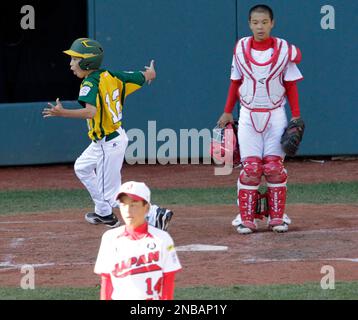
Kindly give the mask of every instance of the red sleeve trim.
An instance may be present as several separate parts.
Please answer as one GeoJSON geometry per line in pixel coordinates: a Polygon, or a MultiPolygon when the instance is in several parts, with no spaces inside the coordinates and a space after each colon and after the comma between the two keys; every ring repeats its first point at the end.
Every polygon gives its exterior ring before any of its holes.
{"type": "Polygon", "coordinates": [[[112,298],[111,297],[113,292],[113,288],[110,275],[108,274],[101,274],[101,285],[100,296],[100,300],[112,300],[112,298]]]}
{"type": "Polygon", "coordinates": [[[173,272],[164,273],[163,276],[163,282],[162,295],[161,300],[172,300],[174,299],[175,279],[175,275],[177,271],[173,271],[173,272]]]}
{"type": "Polygon", "coordinates": [[[286,90],[286,95],[290,106],[292,117],[300,117],[300,116],[299,95],[296,81],[284,81],[284,86],[286,90]]]}
{"type": "Polygon", "coordinates": [[[302,58],[302,54],[299,48],[295,46],[296,51],[296,55],[294,59],[292,59],[292,46],[294,45],[290,45],[289,48],[290,61],[294,62],[295,64],[299,64],[301,62],[302,58]]]}
{"type": "Polygon", "coordinates": [[[224,112],[228,113],[232,113],[233,109],[234,109],[235,105],[239,98],[239,87],[241,86],[242,82],[242,80],[231,80],[231,83],[229,88],[226,102],[224,110],[224,112]]]}

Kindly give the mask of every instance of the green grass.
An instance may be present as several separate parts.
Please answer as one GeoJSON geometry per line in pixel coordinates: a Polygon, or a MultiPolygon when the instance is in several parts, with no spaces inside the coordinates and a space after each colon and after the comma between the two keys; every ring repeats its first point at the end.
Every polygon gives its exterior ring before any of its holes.
{"type": "Polygon", "coordinates": [[[0,191],[0,214],[28,212],[38,212],[51,210],[83,208],[92,206],[92,201],[87,191],[75,189],[73,190],[42,190],[20,191],[0,191]]]}
{"type": "MultiPolygon", "coordinates": [[[[276,285],[254,286],[244,285],[246,286],[217,287],[177,288],[175,294],[175,300],[358,300],[358,282],[340,282],[335,284],[335,289],[322,290],[319,283],[308,283],[300,285],[276,285]]],[[[34,290],[23,290],[19,288],[0,288],[0,300],[98,300],[99,294],[99,288],[37,288],[34,290]]]]}
{"type": "Polygon", "coordinates": [[[358,282],[342,283],[335,283],[335,289],[331,289],[323,290],[319,283],[310,283],[299,285],[274,285],[252,286],[247,285],[227,287],[202,287],[179,289],[176,290],[175,298],[179,300],[184,299],[194,300],[198,299],[203,300],[208,300],[212,299],[219,300],[314,300],[335,299],[339,300],[358,299],[358,282]]]}
{"type": "MultiPolygon", "coordinates": [[[[83,189],[76,189],[72,190],[42,190],[20,191],[0,191],[0,214],[11,214],[25,212],[38,212],[51,210],[83,208],[92,206],[91,200],[87,191],[83,189]]],[[[319,204],[340,203],[358,203],[357,195],[358,193],[358,182],[344,182],[340,183],[300,184],[289,184],[288,189],[288,203],[315,203],[319,204]]],[[[218,187],[216,188],[187,188],[165,189],[154,189],[152,193],[152,202],[164,205],[206,205],[233,204],[236,200],[236,187],[218,187]]]]}
{"type": "Polygon", "coordinates": [[[98,300],[99,294],[99,289],[95,288],[39,288],[24,290],[20,288],[0,288],[0,300],[98,300]]]}

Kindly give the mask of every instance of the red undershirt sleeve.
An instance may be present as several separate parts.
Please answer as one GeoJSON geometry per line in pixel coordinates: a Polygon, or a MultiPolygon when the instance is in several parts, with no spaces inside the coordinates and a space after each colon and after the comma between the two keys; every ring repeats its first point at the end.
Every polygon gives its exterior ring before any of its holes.
{"type": "Polygon", "coordinates": [[[163,281],[162,296],[161,300],[172,300],[174,299],[175,279],[175,273],[177,272],[173,272],[164,273],[163,276],[163,281]]]}
{"type": "Polygon", "coordinates": [[[224,110],[224,112],[228,113],[232,113],[233,110],[237,101],[239,98],[238,90],[241,84],[242,84],[242,80],[231,80],[231,83],[229,88],[226,102],[224,110]]]}
{"type": "Polygon", "coordinates": [[[302,54],[299,48],[297,47],[295,47],[297,52],[296,56],[294,60],[290,60],[293,62],[297,64],[299,64],[301,62],[302,58],[302,54]]]}
{"type": "Polygon", "coordinates": [[[296,81],[284,81],[284,86],[286,90],[286,95],[290,106],[292,117],[300,117],[299,97],[297,85],[296,81]]]}
{"type": "Polygon", "coordinates": [[[112,300],[111,298],[113,290],[113,288],[110,275],[108,274],[102,274],[101,277],[101,285],[100,296],[100,300],[112,300]]]}

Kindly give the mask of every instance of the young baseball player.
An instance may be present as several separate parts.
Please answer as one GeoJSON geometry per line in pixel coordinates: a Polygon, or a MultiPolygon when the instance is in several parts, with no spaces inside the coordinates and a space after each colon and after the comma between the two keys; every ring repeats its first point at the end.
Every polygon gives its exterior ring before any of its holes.
{"type": "Polygon", "coordinates": [[[297,47],[282,39],[270,36],[275,23],[272,9],[264,4],[252,7],[249,13],[249,25],[254,36],[241,38],[235,46],[231,70],[231,82],[225,107],[224,112],[218,121],[219,126],[223,126],[227,123],[233,121],[232,112],[236,102],[239,98],[241,107],[238,129],[238,137],[243,168],[238,179],[238,199],[239,213],[232,223],[240,234],[247,234],[257,230],[257,224],[255,220],[255,213],[259,198],[258,190],[263,175],[267,183],[268,225],[275,232],[286,232],[291,221],[285,213],[287,172],[283,164],[285,154],[280,143],[281,137],[287,125],[287,119],[284,106],[288,99],[293,119],[300,119],[299,97],[296,83],[303,78],[297,66],[301,59],[301,52],[297,47]]]}
{"type": "Polygon", "coordinates": [[[175,275],[181,268],[174,246],[173,240],[168,233],[148,225],[146,221],[146,215],[150,206],[150,191],[145,183],[130,181],[123,184],[120,189],[117,198],[120,203],[120,211],[126,225],[104,232],[94,270],[95,273],[101,276],[101,286],[100,299],[105,300],[172,300],[174,296],[174,285],[175,275]]]}
{"type": "MultiPolygon", "coordinates": [[[[110,227],[115,227],[120,224],[112,209],[118,206],[115,198],[121,185],[121,170],[128,141],[127,135],[122,127],[122,111],[126,97],[142,87],[146,81],[149,85],[156,77],[153,59],[145,71],[127,72],[114,72],[100,68],[103,59],[104,51],[100,43],[88,38],[80,38],[74,41],[70,49],[63,52],[71,57],[70,67],[75,76],[83,80],[80,87],[78,102],[82,105],[82,109],[65,109],[57,97],[56,105],[48,103],[49,107],[43,110],[43,117],[61,117],[86,119],[89,129],[88,134],[92,142],[76,161],[74,167],[76,175],[88,190],[95,205],[94,212],[85,214],[85,219],[92,224],[104,224],[110,227]]],[[[167,209],[153,206],[149,213],[151,222],[158,223],[158,227],[165,229],[173,213],[167,209]]]]}

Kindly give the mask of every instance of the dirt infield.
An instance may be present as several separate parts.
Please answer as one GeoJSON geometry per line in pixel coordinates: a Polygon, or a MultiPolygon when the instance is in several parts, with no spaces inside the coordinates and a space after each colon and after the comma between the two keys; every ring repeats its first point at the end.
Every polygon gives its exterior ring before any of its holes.
{"type": "MultiPolygon", "coordinates": [[[[165,188],[227,186],[235,186],[237,181],[239,170],[235,169],[231,175],[227,176],[214,176],[214,166],[208,165],[125,165],[122,171],[123,177],[123,181],[131,180],[146,181],[151,188],[165,188]]],[[[53,166],[17,167],[0,167],[0,190],[31,189],[84,188],[75,175],[72,165],[55,165],[53,166]]],[[[327,182],[350,181],[358,181],[358,160],[351,161],[327,161],[321,163],[306,161],[289,161],[285,163],[289,176],[289,183],[312,183],[327,182]]]]}
{"type": "MultiPolygon", "coordinates": [[[[182,287],[206,285],[228,286],[235,284],[271,284],[319,282],[323,276],[320,272],[323,265],[332,265],[335,269],[336,281],[358,280],[358,205],[322,205],[294,204],[287,206],[287,211],[294,223],[287,234],[275,234],[267,230],[264,222],[260,226],[260,232],[246,236],[239,236],[231,225],[231,221],[237,209],[234,205],[210,206],[171,206],[175,214],[169,230],[175,241],[183,268],[177,279],[177,286],[182,287]],[[186,246],[195,244],[221,246],[222,251],[189,251],[186,246]]],[[[84,210],[67,210],[63,212],[49,212],[11,216],[0,216],[0,286],[19,286],[22,275],[20,269],[23,264],[30,264],[36,267],[36,286],[68,286],[72,287],[95,286],[99,281],[97,276],[93,274],[93,268],[102,233],[107,229],[102,226],[93,226],[86,223],[83,218],[84,210]]],[[[236,184],[237,175],[226,177],[215,177],[211,166],[126,166],[123,171],[124,180],[130,179],[147,181],[150,186],[156,188],[182,187],[231,186],[236,184]]],[[[0,189],[82,188],[74,174],[71,166],[53,166],[29,168],[0,168],[0,189]]],[[[338,161],[321,164],[289,162],[287,166],[290,173],[290,182],[301,183],[332,181],[358,181],[358,161],[342,162],[338,161]]]]}

